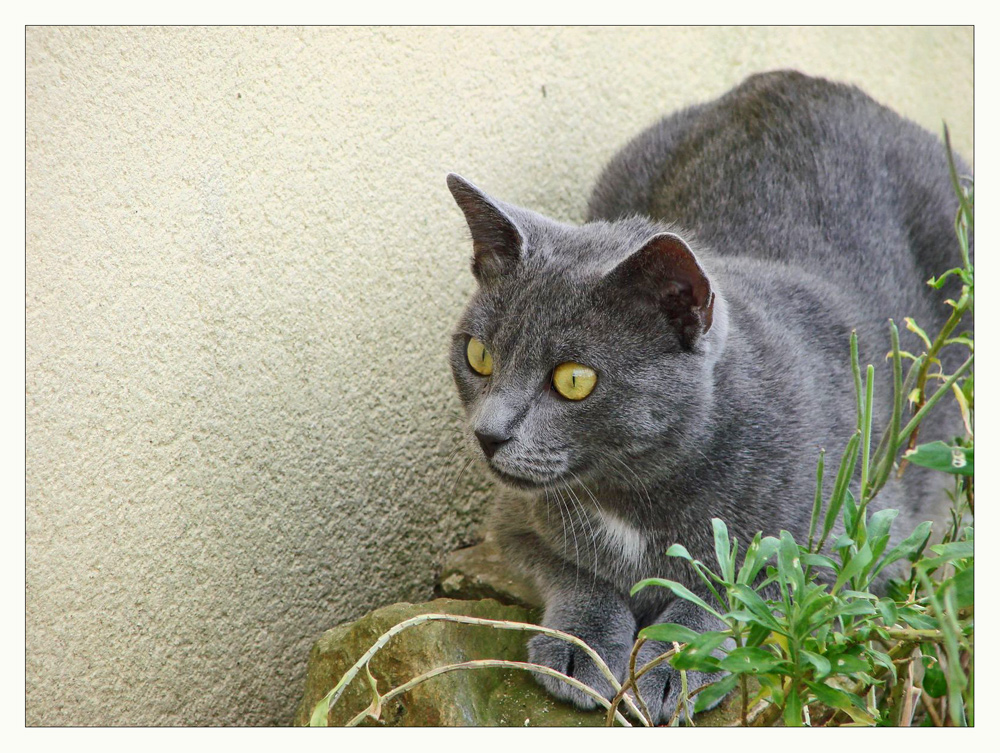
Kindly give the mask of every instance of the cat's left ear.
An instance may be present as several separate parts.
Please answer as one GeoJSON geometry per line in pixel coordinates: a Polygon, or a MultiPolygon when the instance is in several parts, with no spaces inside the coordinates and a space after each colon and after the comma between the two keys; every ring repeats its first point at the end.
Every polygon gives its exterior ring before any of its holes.
{"type": "Polygon", "coordinates": [[[452,173],[447,176],[447,184],[457,204],[464,214],[472,236],[473,246],[472,272],[479,282],[484,283],[515,270],[522,257],[524,238],[511,218],[497,202],[458,175],[452,173]]]}
{"type": "Polygon", "coordinates": [[[605,279],[605,284],[628,289],[631,299],[642,305],[648,306],[667,317],[675,327],[685,346],[690,348],[698,338],[710,329],[712,325],[715,296],[707,276],[687,243],[674,233],[661,233],[648,240],[643,246],[613,269],[605,279]]]}

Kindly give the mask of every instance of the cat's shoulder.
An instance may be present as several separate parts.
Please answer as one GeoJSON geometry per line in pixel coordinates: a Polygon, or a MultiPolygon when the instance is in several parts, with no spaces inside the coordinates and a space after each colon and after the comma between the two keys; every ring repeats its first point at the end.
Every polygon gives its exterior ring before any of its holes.
{"type": "Polygon", "coordinates": [[[836,82],[791,70],[777,70],[751,75],[731,90],[714,99],[672,112],[638,134],[613,156],[596,182],[588,206],[588,218],[613,220],[633,213],[655,216],[663,186],[687,186],[694,197],[746,180],[748,175],[780,177],[791,169],[828,163],[849,174],[861,172],[872,157],[891,150],[895,160],[909,163],[924,161],[940,148],[934,137],[879,103],[855,85],[836,82]]]}
{"type": "MultiPolygon", "coordinates": [[[[713,102],[706,109],[706,126],[713,129],[728,126],[741,133],[758,136],[764,131],[789,126],[811,131],[821,131],[828,137],[836,132],[830,126],[840,124],[852,126],[852,130],[876,126],[887,119],[901,119],[856,86],[809,75],[793,70],[779,70],[755,74],[749,77],[729,92],[713,102]]],[[[661,127],[670,127],[670,117],[661,121],[661,127]]]]}

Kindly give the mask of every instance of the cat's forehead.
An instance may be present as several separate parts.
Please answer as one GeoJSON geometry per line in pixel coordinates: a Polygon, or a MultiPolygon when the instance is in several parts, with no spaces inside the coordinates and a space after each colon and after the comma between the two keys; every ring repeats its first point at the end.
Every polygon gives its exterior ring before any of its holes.
{"type": "Polygon", "coordinates": [[[574,360],[632,338],[634,334],[623,319],[609,308],[607,298],[599,292],[600,275],[584,276],[563,273],[558,268],[548,267],[511,276],[479,292],[470,307],[475,319],[474,332],[484,338],[497,355],[507,361],[528,365],[557,360],[574,360]]]}
{"type": "Polygon", "coordinates": [[[636,250],[659,229],[645,218],[633,217],[611,223],[600,221],[578,226],[558,224],[547,222],[521,224],[525,237],[521,271],[527,275],[548,282],[557,282],[561,279],[585,281],[603,276],[636,250]]]}
{"type": "Polygon", "coordinates": [[[580,320],[581,316],[592,307],[589,300],[590,293],[600,278],[599,274],[584,274],[578,269],[570,273],[555,264],[536,268],[526,268],[479,290],[472,303],[473,314],[493,332],[498,333],[504,330],[529,330],[571,324],[580,320]]]}
{"type": "Polygon", "coordinates": [[[609,272],[640,247],[655,231],[648,221],[637,218],[613,223],[597,222],[579,226],[563,225],[549,222],[526,226],[522,221],[521,227],[525,231],[525,243],[520,261],[510,273],[491,280],[480,287],[473,299],[469,312],[479,325],[498,337],[508,330],[523,331],[536,330],[565,332],[588,326],[600,312],[595,309],[593,293],[609,272]]]}

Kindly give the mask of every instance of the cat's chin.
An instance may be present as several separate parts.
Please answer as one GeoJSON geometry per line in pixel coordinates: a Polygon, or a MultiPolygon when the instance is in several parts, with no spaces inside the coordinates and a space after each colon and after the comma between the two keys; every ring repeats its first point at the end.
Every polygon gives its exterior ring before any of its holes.
{"type": "Polygon", "coordinates": [[[549,485],[560,482],[561,477],[557,476],[543,480],[520,477],[500,470],[491,465],[489,465],[491,472],[505,484],[514,488],[522,490],[539,490],[549,485]]]}

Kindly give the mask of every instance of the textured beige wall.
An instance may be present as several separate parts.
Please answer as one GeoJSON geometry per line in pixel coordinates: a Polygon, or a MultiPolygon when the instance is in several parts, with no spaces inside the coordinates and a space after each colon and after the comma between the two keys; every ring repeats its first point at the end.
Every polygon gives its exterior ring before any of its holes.
{"type": "Polygon", "coordinates": [[[754,71],[785,66],[862,84],[872,95],[935,131],[946,117],[965,156],[972,153],[972,33],[970,29],[219,29],[29,28],[26,41],[27,143],[27,647],[26,711],[28,724],[276,724],[290,720],[311,641],[324,629],[390,601],[425,599],[441,554],[475,535],[489,484],[461,446],[459,411],[445,361],[450,330],[472,285],[464,224],[445,187],[444,174],[455,169],[493,193],[569,221],[581,219],[589,185],[612,150],[665,111],[718,95],[754,71]]]}

